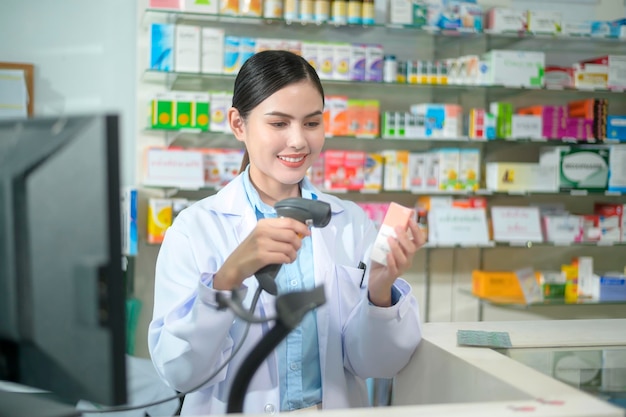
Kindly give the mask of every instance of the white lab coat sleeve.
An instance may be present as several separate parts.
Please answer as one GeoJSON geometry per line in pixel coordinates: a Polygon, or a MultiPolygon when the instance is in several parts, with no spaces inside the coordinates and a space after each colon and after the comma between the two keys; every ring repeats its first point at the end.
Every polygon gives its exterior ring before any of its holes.
{"type": "Polygon", "coordinates": [[[344,331],[343,345],[345,350],[345,357],[344,366],[356,375],[362,378],[392,378],[407,364],[419,343],[421,339],[421,332],[417,302],[410,292],[410,285],[401,279],[397,279],[395,285],[402,295],[397,304],[390,307],[378,307],[369,303],[367,299],[361,301],[355,310],[344,331]]]}
{"type": "MultiPolygon", "coordinates": [[[[362,378],[392,378],[407,364],[419,343],[421,339],[419,309],[417,301],[411,292],[411,287],[405,280],[398,278],[394,285],[401,295],[400,299],[395,305],[388,307],[378,307],[370,303],[367,294],[368,273],[363,284],[361,299],[348,318],[342,334],[344,350],[344,366],[354,374],[362,378]]],[[[372,224],[365,228],[362,241],[367,246],[363,248],[363,256],[370,268],[369,256],[372,245],[378,232],[372,224]]]]}
{"type": "MultiPolygon", "coordinates": [[[[217,291],[212,289],[210,285],[214,272],[201,275],[183,222],[179,221],[169,228],[159,253],[155,274],[155,292],[153,318],[150,324],[148,337],[150,355],[158,373],[172,388],[182,392],[195,388],[209,377],[230,355],[233,345],[233,341],[229,333],[235,316],[229,311],[218,311],[215,300],[217,291]]],[[[209,383],[213,384],[225,379],[227,366],[209,383]]]]}

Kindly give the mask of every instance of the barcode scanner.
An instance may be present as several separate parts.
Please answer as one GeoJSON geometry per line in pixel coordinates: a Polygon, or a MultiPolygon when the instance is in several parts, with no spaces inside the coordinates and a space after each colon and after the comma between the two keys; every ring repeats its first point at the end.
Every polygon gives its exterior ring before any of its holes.
{"type": "MultiPolygon", "coordinates": [[[[305,224],[310,227],[324,227],[330,222],[331,216],[330,204],[322,201],[295,197],[282,200],[276,203],[274,207],[277,213],[278,217],[286,217],[295,219],[305,224]]],[[[277,287],[275,279],[283,264],[270,264],[258,270],[255,274],[261,288],[273,295],[277,295],[277,287]]]]}

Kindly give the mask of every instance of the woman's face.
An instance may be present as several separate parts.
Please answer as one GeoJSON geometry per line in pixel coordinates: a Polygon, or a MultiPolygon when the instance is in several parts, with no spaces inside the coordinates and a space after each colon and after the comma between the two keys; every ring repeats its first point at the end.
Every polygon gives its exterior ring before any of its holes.
{"type": "Polygon", "coordinates": [[[319,156],[325,140],[323,121],[323,101],[319,92],[311,82],[306,80],[285,87],[270,96],[250,112],[245,123],[241,120],[236,109],[230,109],[229,116],[231,127],[237,139],[245,143],[250,159],[250,175],[254,185],[271,196],[284,197],[285,193],[292,192],[305,175],[307,170],[319,156]]]}

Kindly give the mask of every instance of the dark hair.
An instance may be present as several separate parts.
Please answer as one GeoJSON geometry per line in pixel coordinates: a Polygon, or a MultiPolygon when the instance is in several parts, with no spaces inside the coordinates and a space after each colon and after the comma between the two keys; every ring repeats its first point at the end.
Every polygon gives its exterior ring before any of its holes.
{"type": "MultiPolygon", "coordinates": [[[[323,87],[316,71],[304,58],[291,52],[282,50],[267,50],[255,54],[245,61],[240,69],[236,78],[233,92],[232,107],[236,108],[244,121],[252,110],[267,98],[288,85],[308,80],[317,88],[324,102],[324,95],[323,87]]],[[[249,155],[245,150],[240,172],[244,170],[249,162],[249,155]]]]}

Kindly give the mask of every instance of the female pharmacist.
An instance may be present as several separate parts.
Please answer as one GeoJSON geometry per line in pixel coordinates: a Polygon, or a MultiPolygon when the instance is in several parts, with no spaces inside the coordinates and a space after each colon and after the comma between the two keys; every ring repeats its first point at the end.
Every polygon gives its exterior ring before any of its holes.
{"type": "MultiPolygon", "coordinates": [[[[416,223],[411,219],[408,229],[396,228],[397,239],[388,238],[387,265],[370,261],[369,256],[377,232],[372,222],[356,204],[319,192],[304,174],[319,155],[324,143],[323,109],[325,93],[314,68],[299,56],[286,51],[264,51],[248,59],[236,77],[228,120],[235,136],[246,148],[242,173],[216,194],[200,201],[181,212],[167,232],[157,260],[153,318],[149,330],[149,349],[154,364],[161,377],[180,393],[202,386],[185,396],[182,415],[224,414],[233,379],[242,361],[271,326],[267,324],[252,324],[244,340],[246,324],[229,310],[217,310],[216,293],[229,294],[233,288],[245,292],[244,305],[248,309],[258,286],[253,274],[267,264],[284,264],[277,277],[278,293],[309,289],[324,283],[326,303],[306,316],[259,368],[248,387],[243,409],[245,413],[269,413],[305,409],[331,409],[368,406],[365,378],[392,378],[407,362],[421,339],[417,303],[407,283],[398,277],[411,266],[414,253],[424,244],[424,238],[416,223]],[[328,227],[311,229],[291,218],[277,218],[273,203],[289,197],[317,199],[331,204],[332,217],[328,227]],[[242,350],[208,381],[241,342],[242,350]]],[[[272,317],[275,313],[275,297],[263,292],[254,313],[258,317],[272,317]]]]}

